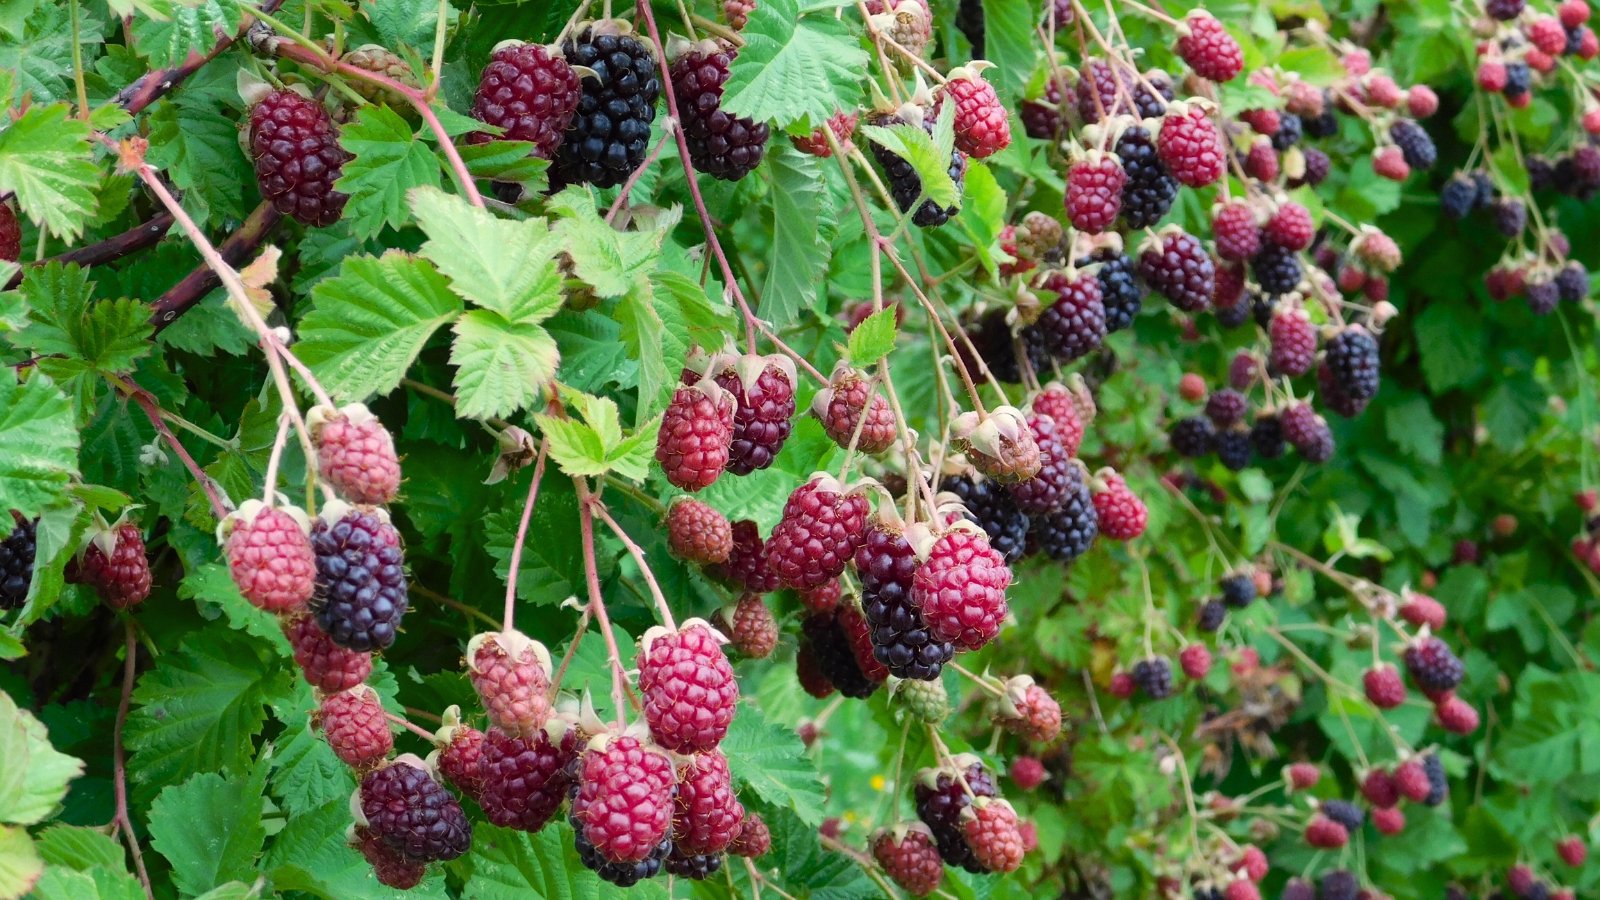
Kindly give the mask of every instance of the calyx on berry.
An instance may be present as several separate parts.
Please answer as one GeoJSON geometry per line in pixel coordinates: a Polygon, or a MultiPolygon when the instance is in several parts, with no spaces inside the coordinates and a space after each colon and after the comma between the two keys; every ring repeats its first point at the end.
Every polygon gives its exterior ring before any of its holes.
{"type": "Polygon", "coordinates": [[[1037,474],[1041,465],[1039,450],[1022,412],[1012,406],[1001,406],[988,411],[987,416],[975,411],[968,411],[957,417],[952,426],[952,442],[978,470],[999,483],[1013,483],[1027,480],[1037,474]]]}

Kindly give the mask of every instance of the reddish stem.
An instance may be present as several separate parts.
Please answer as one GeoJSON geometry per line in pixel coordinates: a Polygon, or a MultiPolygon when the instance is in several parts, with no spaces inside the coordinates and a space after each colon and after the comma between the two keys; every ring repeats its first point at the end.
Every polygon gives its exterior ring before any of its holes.
{"type": "Polygon", "coordinates": [[[213,512],[219,521],[228,515],[228,507],[217,492],[216,484],[203,471],[166,424],[155,398],[147,391],[127,377],[113,379],[144,412],[162,438],[174,451],[206,494],[213,512]]]}
{"type": "Polygon", "coordinates": [[[531,482],[510,557],[502,623],[502,632],[510,632],[514,626],[514,611],[516,596],[516,585],[525,541],[545,467],[549,438],[543,438],[540,442],[531,482]]]}
{"type": "Polygon", "coordinates": [[[574,477],[574,482],[579,502],[580,524],[586,580],[589,597],[589,610],[596,618],[607,646],[612,672],[612,696],[616,723],[621,726],[626,706],[626,678],[619,651],[599,585],[593,525],[593,496],[584,479],[574,477]]]}
{"type": "Polygon", "coordinates": [[[122,833],[129,848],[137,874],[147,900],[153,898],[152,886],[133,827],[129,810],[123,733],[130,707],[136,667],[137,649],[136,633],[131,619],[125,619],[125,655],[122,688],[113,731],[113,756],[115,811],[112,824],[122,833]]]}
{"type": "MultiPolygon", "coordinates": [[[[161,212],[149,220],[124,232],[91,245],[68,250],[56,256],[30,264],[32,266],[42,266],[50,263],[75,264],[86,267],[110,262],[152,246],[163,238],[175,220],[169,212],[161,212]]],[[[25,269],[18,271],[6,285],[4,289],[11,289],[21,282],[25,269]]]]}
{"type": "Polygon", "coordinates": [[[670,115],[674,121],[667,126],[675,137],[692,200],[702,224],[708,245],[717,261],[726,285],[737,303],[745,320],[747,346],[750,352],[755,353],[757,322],[737,282],[725,253],[716,235],[702,195],[698,186],[685,135],[677,123],[682,123],[669,68],[664,57],[664,45],[655,21],[649,0],[637,0],[636,8],[658,50],[658,65],[670,115]]]}
{"type": "MultiPolygon", "coordinates": [[[[218,34],[219,42],[206,53],[193,52],[179,65],[163,69],[152,70],[119,91],[114,100],[130,115],[135,115],[174,89],[183,81],[226,50],[247,31],[250,25],[246,25],[237,35],[218,34]]],[[[269,15],[282,6],[284,0],[266,0],[257,7],[269,15]]]]}
{"type": "Polygon", "coordinates": [[[384,714],[386,719],[393,723],[398,724],[427,741],[431,744],[434,739],[434,734],[409,721],[406,717],[394,714],[385,710],[384,714]]]}
{"type": "Polygon", "coordinates": [[[644,160],[634,170],[623,185],[618,195],[605,216],[605,220],[608,224],[612,222],[616,216],[627,202],[631,191],[642,175],[659,156],[666,143],[665,135],[656,144],[644,160]]]}
{"type": "MultiPolygon", "coordinates": [[[[676,630],[677,626],[666,600],[652,571],[648,565],[642,548],[628,535],[609,513],[602,502],[596,500],[593,504],[595,514],[601,518],[623,543],[641,570],[663,623],[670,629],[676,630]]],[[[862,416],[860,420],[865,421],[866,416],[862,416]]]]}

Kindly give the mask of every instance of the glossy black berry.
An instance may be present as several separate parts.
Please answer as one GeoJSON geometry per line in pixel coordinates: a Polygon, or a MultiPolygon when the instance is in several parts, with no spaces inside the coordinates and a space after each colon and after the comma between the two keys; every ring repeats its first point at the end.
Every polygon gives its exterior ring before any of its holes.
{"type": "Polygon", "coordinates": [[[931,830],[943,861],[953,867],[961,867],[977,874],[984,869],[978,864],[964,838],[961,814],[976,797],[996,797],[998,793],[993,777],[979,762],[972,762],[958,780],[951,772],[939,771],[917,780],[914,795],[918,818],[931,830]]]}
{"type": "Polygon", "coordinates": [[[30,589],[36,553],[36,538],[37,520],[16,519],[14,513],[15,525],[10,534],[0,542],[0,611],[20,608],[26,601],[30,589]]]}
{"type": "Polygon", "coordinates": [[[1142,308],[1144,289],[1136,277],[1136,268],[1133,259],[1108,247],[1103,247],[1077,262],[1079,266],[1099,264],[1096,276],[1100,284],[1106,331],[1113,332],[1129,327],[1142,308]]]}
{"type": "Polygon", "coordinates": [[[1299,115],[1287,112],[1279,112],[1279,126],[1276,132],[1272,135],[1271,142],[1274,149],[1280,151],[1284,151],[1299,142],[1303,134],[1303,121],[1299,115]]]}
{"type": "Polygon", "coordinates": [[[1345,827],[1347,831],[1353,834],[1361,828],[1364,821],[1364,814],[1359,807],[1348,801],[1337,799],[1332,799],[1322,802],[1320,809],[1323,815],[1345,827]]]}
{"type": "Polygon", "coordinates": [[[927,681],[938,678],[944,665],[954,654],[952,644],[934,638],[929,631],[918,606],[911,599],[912,578],[918,563],[914,549],[901,535],[879,528],[868,530],[866,541],[855,554],[855,569],[860,580],[862,612],[869,625],[874,655],[894,676],[927,681]]]}
{"type": "Polygon", "coordinates": [[[1561,300],[1571,302],[1580,300],[1587,296],[1589,291],[1589,274],[1583,263],[1570,259],[1557,274],[1554,280],[1561,300]]]}
{"type": "Polygon", "coordinates": [[[1122,161],[1127,177],[1123,190],[1120,214],[1128,228],[1137,229],[1153,226],[1168,213],[1177,195],[1180,185],[1160,160],[1151,134],[1142,127],[1135,126],[1125,130],[1117,141],[1115,152],[1122,161]]]}
{"type": "Polygon", "coordinates": [[[1401,150],[1407,164],[1413,169],[1428,169],[1437,161],[1437,149],[1431,137],[1421,125],[1411,119],[1398,119],[1390,127],[1390,137],[1401,150]]]}
{"type": "Polygon", "coordinates": [[[1249,465],[1252,454],[1252,447],[1249,430],[1240,425],[1217,432],[1215,443],[1215,451],[1220,462],[1231,471],[1240,471],[1249,465]]]}
{"type": "Polygon", "coordinates": [[[1490,204],[1490,217],[1497,231],[1507,237],[1514,238],[1522,234],[1526,226],[1527,218],[1527,208],[1521,200],[1513,198],[1503,198],[1490,204]]]}
{"type": "Polygon", "coordinates": [[[1297,255],[1294,251],[1269,243],[1260,250],[1251,262],[1251,271],[1256,281],[1264,292],[1273,295],[1281,295],[1294,290],[1301,280],[1302,270],[1297,255]]]}
{"type": "Polygon", "coordinates": [[[1467,173],[1457,173],[1448,180],[1440,192],[1440,208],[1447,217],[1454,219],[1462,219],[1476,208],[1478,199],[1477,185],[1467,173]]]}
{"type": "Polygon", "coordinates": [[[585,837],[582,825],[574,820],[575,847],[583,865],[596,873],[602,880],[621,887],[629,887],[658,875],[673,846],[671,839],[663,839],[645,859],[633,862],[617,862],[607,858],[585,837]]]}
{"type": "Polygon", "coordinates": [[[843,696],[860,699],[867,697],[876,691],[880,683],[867,677],[856,660],[843,629],[837,620],[837,611],[823,613],[811,613],[802,623],[802,635],[811,647],[820,671],[843,696]]]}
{"type": "Polygon", "coordinates": [[[1201,606],[1197,619],[1196,627],[1202,632],[1215,632],[1220,628],[1227,615],[1227,608],[1223,601],[1216,599],[1208,599],[1201,606]]]}
{"type": "Polygon", "coordinates": [[[1423,802],[1429,806],[1437,806],[1443,803],[1448,796],[1449,790],[1447,777],[1441,759],[1435,754],[1430,753],[1422,757],[1423,770],[1429,781],[1430,792],[1423,802]]]}
{"type": "Polygon", "coordinates": [[[1151,699],[1164,699],[1173,695],[1173,680],[1170,662],[1166,657],[1156,656],[1138,661],[1134,666],[1131,674],[1135,683],[1142,692],[1151,699]]]}
{"type": "Polygon", "coordinates": [[[1285,453],[1286,445],[1280,419],[1275,415],[1263,415],[1256,419],[1251,428],[1251,441],[1256,455],[1264,459],[1277,459],[1285,453]]]}
{"type": "Polygon", "coordinates": [[[1220,583],[1222,599],[1227,605],[1237,608],[1243,608],[1248,606],[1256,599],[1257,595],[1254,577],[1248,573],[1235,573],[1224,577],[1220,583]]]}
{"type": "Polygon", "coordinates": [[[1072,465],[1069,476],[1072,482],[1065,500],[1057,510],[1047,515],[1034,517],[1029,535],[1031,544],[1051,559],[1061,563],[1071,563],[1092,547],[1099,533],[1099,519],[1081,466],[1072,465]]]}
{"type": "Polygon", "coordinates": [[[1197,458],[1210,454],[1215,448],[1216,432],[1210,421],[1202,416],[1191,416],[1179,420],[1172,426],[1169,436],[1169,441],[1173,450],[1181,456],[1192,458],[1197,458]]]}
{"type": "Polygon", "coordinates": [[[1341,331],[1326,343],[1325,360],[1330,368],[1334,383],[1342,393],[1356,401],[1366,401],[1378,392],[1380,381],[1378,343],[1372,334],[1360,326],[1352,326],[1341,331]]]}
{"type": "Polygon", "coordinates": [[[620,184],[644,161],[661,86],[654,51],[632,35],[596,34],[593,26],[562,43],[562,51],[570,66],[591,69],[594,74],[581,78],[582,93],[577,110],[556,155],[551,171],[552,187],[582,182],[604,187],[620,184]]]}

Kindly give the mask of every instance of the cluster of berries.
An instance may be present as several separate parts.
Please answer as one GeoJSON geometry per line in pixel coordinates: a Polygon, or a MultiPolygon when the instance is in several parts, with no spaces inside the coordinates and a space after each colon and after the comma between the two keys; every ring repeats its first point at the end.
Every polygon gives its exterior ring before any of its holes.
{"type": "Polygon", "coordinates": [[[1270,864],[1264,852],[1252,843],[1240,846],[1230,840],[1224,840],[1217,846],[1202,854],[1188,880],[1189,889],[1184,891],[1185,880],[1171,875],[1159,877],[1157,889],[1162,898],[1190,897],[1194,900],[1262,900],[1260,884],[1270,874],[1270,864]]]}
{"type": "Polygon", "coordinates": [[[30,592],[37,549],[37,519],[25,519],[19,513],[12,511],[13,526],[10,532],[0,543],[0,612],[18,609],[24,605],[30,592]]]}
{"type": "Polygon", "coordinates": [[[1589,489],[1579,493],[1576,498],[1576,503],[1584,519],[1584,532],[1572,540],[1571,547],[1573,554],[1592,572],[1600,576],[1600,502],[1594,489],[1589,489]]]}
{"type": "MultiPolygon", "coordinates": [[[[1372,807],[1371,821],[1378,832],[1387,835],[1397,834],[1405,828],[1405,818],[1399,807],[1402,800],[1429,806],[1440,806],[1448,797],[1448,784],[1442,761],[1435,752],[1405,755],[1389,769],[1373,768],[1364,774],[1360,787],[1362,796],[1372,807]]],[[[1314,811],[1303,831],[1304,840],[1315,849],[1334,849],[1343,848],[1365,823],[1367,816],[1357,804],[1341,799],[1313,801],[1314,811]]],[[[1288,765],[1283,772],[1286,789],[1292,793],[1309,789],[1320,781],[1321,771],[1314,763],[1301,762],[1288,765]]]]}
{"type": "MultiPolygon", "coordinates": [[[[1536,81],[1553,80],[1563,57],[1590,61],[1600,54],[1600,40],[1588,25],[1591,11],[1587,0],[1563,0],[1554,15],[1539,12],[1522,0],[1484,0],[1482,18],[1473,25],[1482,38],[1476,46],[1478,63],[1475,77],[1478,87],[1486,92],[1501,95],[1510,107],[1525,108],[1531,101],[1536,81]]],[[[1600,130],[1600,109],[1591,98],[1586,109],[1585,126],[1591,130],[1600,130]],[[1596,110],[1596,125],[1590,129],[1588,112],[1596,110]]]]}
{"type": "MultiPolygon", "coordinates": [[[[1574,900],[1577,895],[1573,888],[1553,888],[1544,880],[1538,877],[1533,868],[1524,863],[1519,863],[1506,870],[1506,885],[1512,896],[1525,900],[1574,900]]],[[[1586,848],[1577,838],[1570,838],[1561,846],[1568,847],[1575,847],[1586,855],[1586,848]]],[[[1568,858],[1564,859],[1569,865],[1582,866],[1582,856],[1577,856],[1578,862],[1574,863],[1568,858]]],[[[1455,900],[1452,896],[1446,900],[1455,900]]]]}
{"type": "MultiPolygon", "coordinates": [[[[1402,617],[1420,626],[1419,633],[1403,650],[1402,659],[1412,682],[1434,705],[1435,718],[1442,727],[1454,733],[1470,734],[1479,726],[1479,714],[1472,705],[1454,693],[1464,676],[1463,664],[1444,642],[1429,632],[1442,626],[1445,618],[1444,607],[1432,598],[1422,594],[1409,594],[1399,613],[1402,617]]],[[[1397,669],[1390,665],[1381,663],[1363,673],[1363,687],[1369,701],[1382,710],[1393,709],[1406,701],[1407,691],[1397,669]]]]}
{"type": "Polygon", "coordinates": [[[919,771],[914,790],[918,821],[901,823],[875,831],[870,840],[873,858],[894,883],[913,896],[924,896],[935,891],[943,880],[944,866],[958,867],[973,873],[1005,873],[1018,869],[1025,854],[1037,844],[1036,833],[1000,795],[995,779],[976,756],[961,753],[939,767],[919,771]]]}

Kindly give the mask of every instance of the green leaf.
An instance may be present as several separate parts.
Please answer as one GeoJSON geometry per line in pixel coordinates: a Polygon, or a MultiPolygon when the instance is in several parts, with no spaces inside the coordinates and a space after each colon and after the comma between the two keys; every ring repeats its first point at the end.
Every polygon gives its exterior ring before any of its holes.
{"type": "Polygon", "coordinates": [[[473,178],[520,184],[534,193],[542,193],[549,162],[532,155],[532,142],[496,140],[480,144],[460,144],[457,149],[473,178]]]}
{"type": "Polygon", "coordinates": [[[1421,353],[1421,368],[1430,388],[1436,393],[1474,383],[1485,373],[1484,354],[1485,333],[1480,317],[1461,304],[1432,303],[1418,316],[1414,325],[1414,336],[1421,353]]]}
{"type": "Polygon", "coordinates": [[[655,419],[625,438],[620,430],[618,410],[612,400],[564,390],[564,398],[578,408],[584,422],[537,414],[534,419],[550,441],[550,455],[567,474],[580,477],[602,475],[613,471],[629,479],[642,481],[647,473],[659,424],[655,419]]]}
{"type": "Polygon", "coordinates": [[[665,217],[647,230],[628,232],[618,231],[602,218],[595,207],[593,195],[583,188],[571,187],[552,198],[549,209],[559,216],[552,229],[562,249],[572,260],[574,273],[602,297],[620,297],[644,280],[657,256],[663,235],[679,221],[676,215],[665,217]]]}
{"type": "Polygon", "coordinates": [[[44,865],[26,831],[18,826],[0,825],[0,897],[21,897],[28,894],[39,880],[44,871],[44,865]]]}
{"type": "Polygon", "coordinates": [[[94,162],[87,125],[72,116],[68,104],[35,105],[0,132],[0,195],[13,192],[23,212],[55,236],[72,240],[80,236],[86,220],[95,212],[95,190],[99,182],[99,171],[94,162]]]}
{"type": "Polygon", "coordinates": [[[535,324],[510,322],[495,312],[486,309],[468,311],[454,325],[455,338],[449,359],[458,369],[453,380],[457,397],[457,416],[464,418],[502,417],[534,404],[539,398],[543,388],[555,375],[560,356],[555,340],[546,330],[535,324]]]}
{"type": "MultiPolygon", "coordinates": [[[[571,480],[547,476],[541,486],[525,541],[517,582],[518,598],[538,604],[556,604],[583,591],[584,568],[576,494],[571,480]]],[[[505,484],[505,495],[515,498],[504,507],[488,513],[484,522],[485,550],[495,562],[494,572],[498,583],[502,584],[509,573],[509,561],[531,472],[531,468],[505,484]]]]}
{"type": "Polygon", "coordinates": [[[0,509],[13,509],[31,517],[62,500],[68,480],[78,474],[77,456],[79,432],[67,399],[46,376],[36,375],[21,384],[16,381],[14,368],[11,375],[0,376],[0,509]]]}
{"type": "Polygon", "coordinates": [[[766,160],[771,182],[771,245],[768,255],[768,268],[761,295],[761,317],[780,329],[796,322],[802,311],[820,312],[826,297],[825,284],[832,231],[836,231],[835,205],[825,201],[828,185],[821,168],[823,161],[801,153],[785,141],[769,152],[766,160]]]}
{"type": "MultiPolygon", "coordinates": [[[[530,896],[558,900],[596,896],[603,889],[600,880],[579,861],[569,827],[563,822],[545,828],[534,835],[480,824],[474,828],[473,869],[464,894],[475,898],[517,900],[530,896]]],[[[637,888],[645,888],[655,882],[644,882],[637,888]]]]}
{"type": "MultiPolygon", "coordinates": [[[[653,287],[649,281],[641,281],[635,288],[627,293],[617,305],[614,315],[629,351],[639,362],[638,394],[642,401],[638,407],[638,416],[647,416],[652,412],[658,398],[677,380],[674,376],[675,369],[669,367],[666,355],[668,347],[665,324],[653,301],[653,287]]],[[[682,358],[678,362],[681,370],[682,358]]]]}
{"type": "Polygon", "coordinates": [[[851,364],[859,368],[870,367],[889,354],[894,348],[897,331],[896,308],[890,305],[871,314],[850,333],[848,344],[848,353],[851,364]]]}
{"type": "Polygon", "coordinates": [[[1385,408],[1384,417],[1386,432],[1392,441],[1409,457],[1429,465],[1437,465],[1441,460],[1444,435],[1443,425],[1433,415],[1425,398],[1420,395],[1410,395],[1403,401],[1394,402],[1385,408]]]}
{"type": "Polygon", "coordinates": [[[1559,782],[1600,772],[1600,676],[1590,672],[1574,671],[1559,675],[1531,666],[1522,670],[1518,679],[1512,724],[1494,745],[1492,768],[1498,776],[1521,782],[1559,782]]]}
{"type": "Polygon", "coordinates": [[[561,308],[563,297],[554,257],[558,245],[543,219],[502,220],[436,188],[417,188],[410,192],[410,203],[420,226],[429,238],[421,250],[450,279],[455,290],[472,302],[493,311],[512,323],[532,325],[544,321],[561,308]]]}
{"type": "MultiPolygon", "coordinates": [[[[956,206],[960,201],[960,193],[949,174],[951,134],[949,124],[954,107],[947,105],[942,108],[940,119],[932,136],[917,126],[902,123],[890,126],[862,126],[861,131],[868,139],[910,163],[921,180],[922,189],[921,199],[931,200],[940,207],[956,206]]],[[[912,204],[913,209],[921,203],[920,199],[912,204]]]]}
{"type": "Polygon", "coordinates": [[[806,824],[814,826],[820,823],[823,812],[823,788],[815,766],[806,758],[804,746],[794,731],[768,724],[753,707],[746,705],[735,718],[721,746],[735,777],[764,800],[777,806],[790,810],[806,824]]]}
{"type": "Polygon", "coordinates": [[[169,14],[163,18],[136,18],[133,23],[133,42],[140,52],[148,57],[152,67],[168,67],[180,63],[192,53],[209,51],[216,43],[218,33],[232,35],[238,31],[250,4],[242,0],[187,0],[170,6],[169,14]]]}
{"type": "MultiPolygon", "coordinates": [[[[318,897],[355,898],[394,897],[396,893],[380,889],[374,882],[371,867],[356,850],[346,843],[345,834],[351,823],[350,806],[347,797],[289,817],[282,831],[276,834],[261,864],[261,869],[270,874],[273,887],[279,891],[302,892],[318,897]]],[[[403,894],[407,898],[445,898],[445,880],[441,867],[433,866],[423,883],[403,894]]],[[[481,831],[485,825],[475,824],[474,850],[481,846],[481,831]]]]}
{"type": "Polygon", "coordinates": [[[364,238],[377,235],[386,224],[397,229],[408,224],[406,197],[408,190],[419,187],[438,187],[441,179],[438,159],[429,146],[418,140],[413,128],[397,113],[386,106],[368,105],[358,109],[355,121],[342,126],[338,143],[355,157],[346,162],[335,187],[350,195],[344,218],[355,235],[364,238]]]}
{"type": "Polygon", "coordinates": [[[251,604],[243,598],[226,565],[219,563],[207,563],[186,573],[178,589],[179,597],[195,601],[210,610],[220,611],[233,629],[253,635],[273,645],[282,656],[289,656],[292,651],[277,616],[251,604]]]}
{"type": "Polygon", "coordinates": [[[853,110],[859,105],[869,59],[843,18],[836,18],[829,9],[801,17],[799,0],[772,0],[758,4],[741,33],[745,44],[734,61],[724,91],[722,108],[727,114],[771,122],[782,129],[799,120],[819,125],[839,110],[853,110]]]}
{"type": "Polygon", "coordinates": [[[124,849],[122,844],[108,834],[90,827],[65,825],[54,825],[37,834],[36,842],[41,856],[47,864],[81,870],[101,866],[121,870],[124,866],[124,849]]]}
{"type": "Polygon", "coordinates": [[[164,789],[151,805],[148,819],[152,846],[172,864],[174,883],[187,894],[201,894],[225,881],[256,880],[256,860],[263,848],[266,836],[260,815],[267,768],[264,759],[240,775],[227,776],[205,771],[180,784],[164,789]]]}
{"type": "Polygon", "coordinates": [[[130,873],[120,870],[120,859],[116,869],[100,866],[79,870],[57,865],[46,859],[47,866],[31,897],[37,900],[141,900],[145,896],[138,880],[130,873]]]}
{"type": "Polygon", "coordinates": [[[20,289],[29,306],[29,326],[15,337],[15,343],[40,355],[59,354],[71,357],[101,372],[119,373],[131,370],[135,362],[149,354],[152,328],[148,320],[149,310],[143,303],[130,299],[90,301],[92,286],[88,281],[87,270],[74,265],[51,264],[29,268],[20,289]]]}
{"type": "Polygon", "coordinates": [[[66,795],[68,783],[83,773],[83,762],[56,751],[51,744],[45,726],[27,710],[19,708],[8,694],[0,690],[0,758],[6,761],[0,769],[0,823],[33,824],[41,821],[50,814],[66,795]]]}
{"type": "Polygon", "coordinates": [[[312,291],[313,308],[300,323],[296,354],[315,371],[327,390],[344,399],[362,399],[375,394],[387,394],[395,388],[434,331],[458,317],[463,306],[430,261],[392,251],[379,258],[364,256],[347,258],[337,277],[320,281],[312,291]]]}
{"type": "Polygon", "coordinates": [[[267,697],[282,691],[288,678],[274,655],[261,642],[223,628],[193,633],[176,652],[165,652],[155,667],[140,677],[133,696],[135,710],[128,720],[127,743],[134,753],[130,769],[136,782],[152,785],[169,785],[188,773],[247,769],[254,754],[253,741],[265,722],[267,697]]]}
{"type": "MultiPolygon", "coordinates": [[[[725,336],[735,328],[736,317],[731,305],[714,303],[699,283],[679,273],[667,270],[658,270],[652,273],[653,306],[663,322],[662,351],[667,373],[678,372],[693,346],[712,350],[722,347],[725,336]]],[[[652,415],[665,406],[674,385],[670,379],[654,393],[640,392],[639,418],[652,415]]]]}
{"type": "Polygon", "coordinates": [[[156,104],[150,116],[150,149],[147,158],[151,164],[160,168],[182,192],[183,206],[203,225],[228,216],[238,216],[243,210],[244,186],[253,182],[253,171],[240,149],[238,127],[218,113],[217,102],[206,96],[195,98],[187,88],[176,101],[163,101],[156,104]]]}

